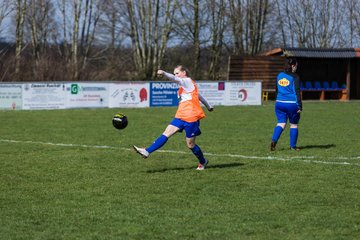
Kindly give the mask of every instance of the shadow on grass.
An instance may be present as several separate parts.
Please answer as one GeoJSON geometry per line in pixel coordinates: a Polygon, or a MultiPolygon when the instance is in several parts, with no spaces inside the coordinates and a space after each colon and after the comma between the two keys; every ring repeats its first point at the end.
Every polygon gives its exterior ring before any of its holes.
{"type": "Polygon", "coordinates": [[[328,144],[326,145],[311,145],[301,146],[298,148],[303,149],[311,149],[316,148],[323,149],[327,149],[332,148],[337,146],[334,144],[328,144]]]}
{"type": "MultiPolygon", "coordinates": [[[[189,169],[193,170],[196,168],[192,167],[190,168],[186,167],[182,168],[180,167],[176,167],[178,168],[166,168],[160,169],[148,170],[145,172],[150,173],[160,173],[170,171],[174,171],[189,170],[189,169]]],[[[242,163],[228,163],[226,164],[216,164],[212,165],[212,164],[206,167],[207,169],[216,168],[228,168],[239,167],[245,165],[242,163]]]]}

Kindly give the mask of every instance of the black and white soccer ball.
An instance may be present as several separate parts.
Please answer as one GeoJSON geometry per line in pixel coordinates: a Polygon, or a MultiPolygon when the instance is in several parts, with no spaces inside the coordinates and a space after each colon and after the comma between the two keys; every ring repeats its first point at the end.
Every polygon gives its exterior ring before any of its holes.
{"type": "Polygon", "coordinates": [[[126,128],[128,124],[128,119],[126,115],[125,117],[125,115],[121,113],[118,113],[114,115],[112,121],[113,126],[117,129],[122,129],[126,128]]]}

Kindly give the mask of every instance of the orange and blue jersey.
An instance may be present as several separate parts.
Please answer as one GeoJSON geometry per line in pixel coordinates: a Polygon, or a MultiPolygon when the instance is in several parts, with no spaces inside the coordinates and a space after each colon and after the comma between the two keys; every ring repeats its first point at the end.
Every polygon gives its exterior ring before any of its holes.
{"type": "Polygon", "coordinates": [[[165,72],[165,76],[171,80],[177,82],[180,86],[178,91],[179,105],[178,109],[176,113],[175,118],[177,118],[187,122],[195,122],[205,117],[205,114],[200,104],[198,89],[195,82],[190,78],[180,78],[173,75],[165,72]]]}
{"type": "Polygon", "coordinates": [[[199,120],[205,117],[205,115],[202,108],[201,108],[199,99],[198,94],[198,90],[196,85],[194,81],[191,82],[194,84],[194,90],[191,92],[186,92],[183,87],[180,86],[178,93],[179,99],[179,106],[177,111],[175,117],[187,122],[194,122],[199,120]]]}

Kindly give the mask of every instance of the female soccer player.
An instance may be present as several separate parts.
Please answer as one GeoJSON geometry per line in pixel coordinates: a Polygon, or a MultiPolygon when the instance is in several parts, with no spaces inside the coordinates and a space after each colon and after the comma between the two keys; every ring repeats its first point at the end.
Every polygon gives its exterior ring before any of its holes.
{"type": "Polygon", "coordinates": [[[298,64],[295,58],[288,58],[286,66],[284,72],[280,72],[277,77],[276,88],[277,95],[276,100],[275,107],[275,111],[278,123],[274,129],[270,150],[274,151],[277,143],[285,127],[288,119],[290,123],[290,150],[301,150],[296,146],[298,137],[298,125],[300,118],[300,114],[302,110],[302,102],[300,92],[300,80],[299,76],[295,73],[297,69],[298,64]]]}
{"type": "Polygon", "coordinates": [[[162,70],[157,71],[158,75],[167,77],[170,80],[179,84],[179,88],[178,92],[179,98],[179,105],[174,119],[170,123],[162,134],[154,141],[152,145],[147,148],[141,148],[134,146],[135,151],[145,158],[149,157],[150,154],[163,146],[171,136],[178,132],[185,130],[186,136],[186,142],[187,146],[197,158],[199,163],[198,164],[197,170],[204,170],[209,161],[204,158],[202,151],[198,145],[196,145],[195,140],[201,133],[199,126],[200,124],[200,119],[204,118],[205,115],[200,105],[201,100],[210,112],[214,109],[207,103],[205,99],[200,96],[195,82],[189,76],[189,71],[184,66],[180,65],[174,68],[174,74],[168,73],[162,70]]]}

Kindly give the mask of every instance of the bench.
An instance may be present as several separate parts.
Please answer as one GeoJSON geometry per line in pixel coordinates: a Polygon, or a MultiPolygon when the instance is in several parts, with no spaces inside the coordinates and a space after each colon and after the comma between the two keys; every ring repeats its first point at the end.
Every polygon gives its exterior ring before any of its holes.
{"type": "MultiPolygon", "coordinates": [[[[305,85],[302,81],[300,84],[300,88],[301,98],[303,94],[303,92],[317,93],[320,95],[318,96],[320,101],[324,101],[326,98],[326,93],[331,93],[332,95],[337,94],[337,99],[344,101],[348,100],[348,93],[345,83],[344,85],[343,83],[341,87],[339,87],[337,82],[335,81],[331,82],[331,85],[329,82],[325,81],[321,83],[320,81],[315,81],[313,86],[312,82],[306,80],[305,85]]],[[[262,91],[262,101],[268,101],[270,93],[275,95],[275,89],[273,88],[263,88],[262,91]]]]}
{"type": "Polygon", "coordinates": [[[309,81],[305,81],[305,87],[302,81],[300,85],[301,95],[303,95],[303,92],[318,92],[319,94],[319,99],[320,101],[324,101],[326,97],[327,96],[325,96],[327,92],[333,93],[337,93],[338,95],[337,99],[344,101],[348,99],[346,85],[344,84],[340,87],[339,87],[337,82],[336,81],[332,81],[330,85],[329,82],[325,81],[321,83],[320,81],[315,81],[313,86],[313,83],[309,81]]]}

